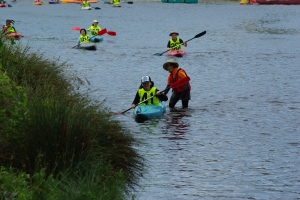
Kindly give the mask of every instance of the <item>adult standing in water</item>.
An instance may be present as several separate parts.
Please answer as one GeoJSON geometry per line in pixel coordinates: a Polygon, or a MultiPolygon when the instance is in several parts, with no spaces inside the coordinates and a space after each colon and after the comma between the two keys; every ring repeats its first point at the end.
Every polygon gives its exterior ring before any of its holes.
{"type": "MultiPolygon", "coordinates": [[[[177,81],[178,81],[188,76],[183,68],[179,68],[178,69],[179,65],[175,60],[171,59],[164,63],[163,68],[164,69],[169,72],[166,90],[165,94],[167,94],[170,90],[169,86],[177,81]]],[[[182,102],[182,108],[188,108],[189,101],[191,97],[190,93],[191,87],[188,81],[185,85],[179,87],[173,88],[173,92],[169,102],[169,108],[173,109],[178,101],[181,100],[182,102]]]]}

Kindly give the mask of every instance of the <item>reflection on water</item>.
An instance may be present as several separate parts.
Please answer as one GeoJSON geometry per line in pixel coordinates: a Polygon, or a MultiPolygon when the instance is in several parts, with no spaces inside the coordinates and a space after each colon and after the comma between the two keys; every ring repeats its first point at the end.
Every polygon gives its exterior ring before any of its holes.
{"type": "Polygon", "coordinates": [[[189,132],[189,126],[190,126],[188,118],[186,118],[190,116],[190,114],[188,113],[188,109],[179,111],[181,110],[170,112],[169,115],[164,119],[166,120],[165,122],[166,126],[162,128],[162,133],[166,135],[165,136],[161,138],[166,138],[170,140],[176,140],[185,139],[185,138],[184,134],[188,132],[189,132]]]}

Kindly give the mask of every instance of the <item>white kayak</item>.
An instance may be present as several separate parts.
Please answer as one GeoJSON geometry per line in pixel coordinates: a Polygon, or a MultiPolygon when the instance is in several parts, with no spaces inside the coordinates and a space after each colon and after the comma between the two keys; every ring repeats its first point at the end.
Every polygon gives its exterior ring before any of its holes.
{"type": "Polygon", "coordinates": [[[91,7],[82,7],[83,10],[91,10],[93,8],[91,7]]]}

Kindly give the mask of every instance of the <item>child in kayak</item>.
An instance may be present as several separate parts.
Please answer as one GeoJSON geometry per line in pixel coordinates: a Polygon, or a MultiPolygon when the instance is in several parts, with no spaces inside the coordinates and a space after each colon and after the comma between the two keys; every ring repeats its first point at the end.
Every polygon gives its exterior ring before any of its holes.
{"type": "Polygon", "coordinates": [[[86,43],[90,42],[90,38],[89,37],[86,33],[86,29],[81,29],[80,32],[80,37],[78,39],[77,45],[80,45],[82,43],[86,43]]]}
{"type": "Polygon", "coordinates": [[[3,25],[2,29],[3,31],[4,32],[8,34],[11,33],[17,33],[16,29],[11,25],[14,24],[14,20],[11,20],[7,19],[6,22],[6,26],[3,25]]]}
{"type": "Polygon", "coordinates": [[[80,29],[80,35],[78,39],[77,44],[73,47],[71,48],[75,48],[77,47],[81,44],[84,43],[88,43],[90,42],[90,38],[89,37],[86,33],[86,29],[80,29]]]}
{"type": "MultiPolygon", "coordinates": [[[[154,97],[147,101],[143,103],[147,105],[150,104],[156,105],[158,106],[160,101],[167,101],[168,99],[168,97],[164,94],[159,92],[159,91],[154,85],[154,83],[149,76],[143,76],[141,80],[141,84],[132,103],[131,108],[137,107],[136,106],[137,104],[143,101],[152,96],[154,97]]],[[[142,105],[141,103],[140,105],[142,105]]]]}
{"type": "Polygon", "coordinates": [[[94,20],[92,25],[86,30],[91,32],[91,35],[96,36],[97,36],[98,32],[102,29],[100,28],[102,27],[98,26],[98,21],[96,20],[94,20]]]}
{"type": "Polygon", "coordinates": [[[167,49],[170,51],[175,50],[182,50],[182,48],[181,44],[183,44],[186,48],[187,46],[187,42],[177,37],[179,34],[178,32],[174,31],[173,31],[168,35],[172,37],[171,38],[168,43],[167,45],[167,49]]]}
{"type": "MultiPolygon", "coordinates": [[[[180,68],[178,70],[179,65],[177,62],[172,59],[171,59],[164,63],[163,68],[164,69],[169,72],[166,90],[165,95],[169,92],[170,88],[168,87],[174,83],[186,77],[187,77],[186,71],[180,68]]],[[[181,100],[182,102],[182,107],[184,108],[188,108],[188,104],[190,99],[190,93],[191,87],[188,81],[185,85],[179,87],[173,88],[173,92],[169,102],[169,108],[173,109],[178,101],[181,100]]]]}
{"type": "Polygon", "coordinates": [[[120,0],[113,0],[109,2],[111,3],[109,4],[118,5],[120,4],[120,0]]]}
{"type": "Polygon", "coordinates": [[[91,7],[88,1],[87,0],[83,0],[85,1],[82,1],[81,6],[85,8],[86,7],[91,7]]]}

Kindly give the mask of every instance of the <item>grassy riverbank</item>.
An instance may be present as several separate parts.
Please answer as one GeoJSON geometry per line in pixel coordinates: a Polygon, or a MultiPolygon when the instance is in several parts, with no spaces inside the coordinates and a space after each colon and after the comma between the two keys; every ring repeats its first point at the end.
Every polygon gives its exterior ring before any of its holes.
{"type": "Polygon", "coordinates": [[[45,59],[42,55],[29,52],[29,48],[11,44],[7,41],[3,43],[3,34],[0,38],[0,179],[0,199],[124,199],[132,195],[131,191],[136,184],[143,167],[143,160],[133,147],[136,142],[130,133],[122,128],[119,122],[110,119],[110,115],[101,103],[91,101],[88,95],[77,92],[75,88],[79,87],[84,82],[78,78],[65,75],[63,69],[68,65],[54,60],[45,59]]]}

